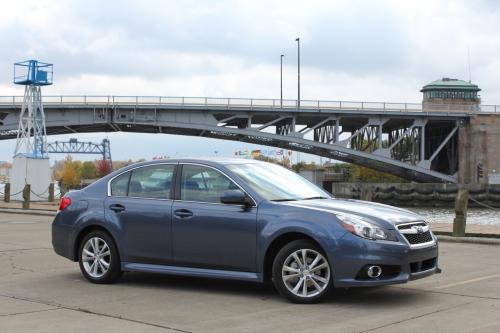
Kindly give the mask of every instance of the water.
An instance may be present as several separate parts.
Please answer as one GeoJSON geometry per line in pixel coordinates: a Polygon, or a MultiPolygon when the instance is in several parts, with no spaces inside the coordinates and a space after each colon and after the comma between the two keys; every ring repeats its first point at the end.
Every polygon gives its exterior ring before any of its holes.
{"type": "MultiPolygon", "coordinates": [[[[451,208],[427,208],[425,207],[419,208],[412,207],[407,209],[415,212],[421,215],[424,219],[430,223],[452,223],[455,216],[454,210],[451,208]]],[[[469,208],[467,215],[467,224],[488,225],[500,225],[500,210],[496,210],[481,208],[469,208]]]]}

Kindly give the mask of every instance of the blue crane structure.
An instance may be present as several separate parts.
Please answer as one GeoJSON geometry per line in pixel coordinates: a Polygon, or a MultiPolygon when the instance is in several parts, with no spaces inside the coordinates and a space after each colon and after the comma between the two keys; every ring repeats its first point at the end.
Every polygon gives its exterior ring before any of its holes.
{"type": "Polygon", "coordinates": [[[18,62],[14,64],[14,76],[13,83],[25,86],[24,95],[19,118],[19,122],[14,156],[21,155],[35,159],[48,158],[47,153],[47,145],[44,108],[42,103],[41,86],[52,85],[53,71],[53,64],[40,62],[36,60],[27,60],[29,61],[18,62]]]}

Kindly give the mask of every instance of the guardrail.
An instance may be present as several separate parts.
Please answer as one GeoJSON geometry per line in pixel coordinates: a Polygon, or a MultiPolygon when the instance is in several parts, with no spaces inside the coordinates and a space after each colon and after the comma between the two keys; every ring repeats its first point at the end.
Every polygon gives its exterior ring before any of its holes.
{"type": "MultiPolygon", "coordinates": [[[[204,106],[234,108],[242,107],[247,108],[297,109],[297,100],[285,99],[267,99],[243,98],[186,97],[156,96],[110,96],[88,95],[60,95],[58,96],[43,96],[44,105],[50,106],[53,105],[105,105],[113,106],[118,105],[135,106],[144,105],[151,105],[192,106],[204,106]]],[[[420,112],[424,111],[460,112],[500,112],[500,105],[480,105],[479,108],[475,105],[425,104],[425,110],[421,103],[366,102],[348,101],[311,100],[300,100],[300,109],[311,109],[315,110],[326,109],[338,109],[377,111],[420,112]]],[[[23,96],[0,96],[0,106],[21,106],[23,101],[23,96]]]]}

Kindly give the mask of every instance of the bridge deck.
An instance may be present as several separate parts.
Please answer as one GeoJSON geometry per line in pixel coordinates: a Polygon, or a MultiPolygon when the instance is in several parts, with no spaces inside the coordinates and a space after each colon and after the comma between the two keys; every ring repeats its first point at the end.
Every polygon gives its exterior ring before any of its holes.
{"type": "MultiPolygon", "coordinates": [[[[392,113],[397,112],[407,113],[420,112],[437,112],[441,113],[458,112],[468,113],[473,112],[482,112],[493,113],[500,112],[500,105],[480,105],[479,107],[472,105],[454,106],[439,104],[427,105],[425,110],[421,103],[377,102],[351,101],[313,100],[300,100],[300,108],[297,108],[297,100],[289,99],[229,98],[205,97],[182,97],[160,96],[111,96],[83,95],[79,96],[67,95],[49,96],[43,96],[44,105],[54,107],[58,106],[71,107],[85,106],[89,107],[100,106],[126,106],[149,107],[186,107],[193,108],[208,107],[234,109],[241,108],[255,110],[267,109],[276,110],[284,109],[289,110],[312,111],[329,110],[340,111],[344,110],[376,112],[383,113],[388,112],[392,113]]],[[[21,107],[23,96],[0,96],[0,108],[21,107]]]]}

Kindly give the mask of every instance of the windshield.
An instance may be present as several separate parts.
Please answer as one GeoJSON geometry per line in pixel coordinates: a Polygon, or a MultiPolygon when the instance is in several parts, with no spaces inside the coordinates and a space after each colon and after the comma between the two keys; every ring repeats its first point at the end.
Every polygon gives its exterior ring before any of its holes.
{"type": "Polygon", "coordinates": [[[331,198],[331,195],[313,184],[299,175],[285,168],[278,165],[267,163],[248,163],[246,164],[238,164],[226,165],[230,170],[240,177],[255,191],[266,200],[275,201],[287,201],[298,200],[331,198]]]}

